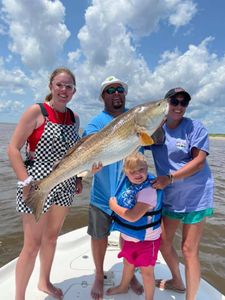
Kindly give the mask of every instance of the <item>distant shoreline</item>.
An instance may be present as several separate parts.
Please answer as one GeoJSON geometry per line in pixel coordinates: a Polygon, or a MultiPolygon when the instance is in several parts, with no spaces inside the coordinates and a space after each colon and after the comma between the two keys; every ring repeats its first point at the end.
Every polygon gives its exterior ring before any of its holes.
{"type": "Polygon", "coordinates": [[[209,139],[216,140],[225,140],[225,136],[210,136],[209,134],[209,139]]]}
{"type": "Polygon", "coordinates": [[[225,140],[225,134],[221,134],[217,133],[219,134],[209,134],[209,138],[212,139],[221,140],[225,140]]]}
{"type": "MultiPolygon", "coordinates": [[[[209,132],[209,138],[213,140],[225,140],[225,134],[221,133],[212,133],[210,134],[209,132]]],[[[15,126],[18,124],[16,123],[0,122],[0,125],[10,125],[15,126]]],[[[80,128],[80,132],[82,135],[83,129],[83,128],[80,128]]]]}

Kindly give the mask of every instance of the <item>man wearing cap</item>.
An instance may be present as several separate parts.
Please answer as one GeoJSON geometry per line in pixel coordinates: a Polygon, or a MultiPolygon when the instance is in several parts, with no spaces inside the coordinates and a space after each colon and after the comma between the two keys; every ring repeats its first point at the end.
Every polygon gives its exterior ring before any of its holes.
{"type": "MultiPolygon", "coordinates": [[[[118,185],[122,175],[123,167],[122,161],[120,161],[104,167],[94,175],[92,184],[90,200],[89,216],[88,233],[91,237],[92,253],[96,269],[95,280],[91,292],[92,299],[102,299],[103,295],[104,276],[103,269],[104,261],[108,240],[109,231],[111,223],[111,218],[110,216],[112,212],[109,207],[109,200],[111,196],[115,194],[115,190],[118,185]]],[[[104,109],[102,112],[92,119],[85,129],[83,136],[85,136],[96,133],[102,129],[116,117],[120,115],[126,111],[125,104],[125,97],[128,91],[128,87],[126,83],[113,76],[109,76],[101,84],[100,94],[99,98],[104,104],[104,109]]],[[[135,276],[131,282],[131,287],[135,293],[140,294],[143,292],[143,287],[137,280],[135,276]]]]}
{"type": "Polygon", "coordinates": [[[203,231],[206,216],[212,216],[213,212],[213,178],[206,159],[209,154],[209,146],[208,133],[205,128],[199,121],[184,117],[184,115],[191,99],[191,95],[182,88],[178,87],[168,91],[164,97],[168,99],[169,109],[166,122],[163,126],[165,133],[165,143],[162,145],[152,145],[151,148],[158,178],[153,181],[153,187],[157,189],[164,189],[163,224],[163,229],[160,250],[172,274],[172,278],[168,280],[159,279],[156,283],[160,288],[169,289],[181,293],[186,292],[186,300],[195,300],[200,280],[199,246],[203,231]],[[184,286],[179,269],[179,261],[177,253],[173,246],[173,242],[177,229],[180,224],[182,224],[181,248],[184,259],[185,268],[186,290],[184,286]]]}

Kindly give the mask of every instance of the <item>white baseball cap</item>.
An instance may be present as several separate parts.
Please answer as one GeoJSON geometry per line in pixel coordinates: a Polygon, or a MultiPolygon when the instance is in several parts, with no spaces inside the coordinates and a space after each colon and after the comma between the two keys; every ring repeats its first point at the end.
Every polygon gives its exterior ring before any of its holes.
{"type": "Polygon", "coordinates": [[[110,76],[106,78],[101,84],[101,86],[99,98],[101,100],[103,100],[102,95],[102,94],[104,90],[107,86],[112,84],[117,83],[122,85],[125,91],[125,95],[127,94],[128,90],[128,85],[124,82],[114,76],[110,76]]]}

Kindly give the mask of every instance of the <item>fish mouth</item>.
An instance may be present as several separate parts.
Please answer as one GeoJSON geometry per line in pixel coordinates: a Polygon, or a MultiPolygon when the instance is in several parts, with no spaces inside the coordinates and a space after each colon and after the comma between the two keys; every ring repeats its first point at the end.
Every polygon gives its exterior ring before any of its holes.
{"type": "Polygon", "coordinates": [[[161,122],[157,128],[156,130],[157,130],[163,126],[167,119],[167,118],[169,111],[169,105],[167,101],[165,108],[165,114],[164,112],[165,115],[161,122]]]}
{"type": "Polygon", "coordinates": [[[164,110],[164,115],[167,116],[169,112],[169,104],[167,100],[165,99],[163,99],[160,104],[165,105],[164,110]]]}
{"type": "Polygon", "coordinates": [[[160,145],[164,144],[165,140],[165,132],[163,128],[163,126],[166,122],[167,121],[167,117],[169,110],[169,105],[170,104],[166,103],[165,111],[165,115],[159,125],[156,129],[151,136],[152,140],[153,138],[154,144],[160,145]]]}
{"type": "Polygon", "coordinates": [[[169,103],[167,101],[165,112],[166,117],[167,116],[169,112],[169,103]]]}

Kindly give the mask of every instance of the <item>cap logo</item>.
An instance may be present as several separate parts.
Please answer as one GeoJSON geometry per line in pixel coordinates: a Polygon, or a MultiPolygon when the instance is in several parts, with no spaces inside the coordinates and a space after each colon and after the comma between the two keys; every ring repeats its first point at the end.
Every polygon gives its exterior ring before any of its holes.
{"type": "Polygon", "coordinates": [[[114,80],[114,78],[116,77],[113,76],[109,77],[105,80],[110,81],[114,80]]]}
{"type": "Polygon", "coordinates": [[[181,88],[175,88],[175,93],[183,92],[185,91],[181,88]]]}

